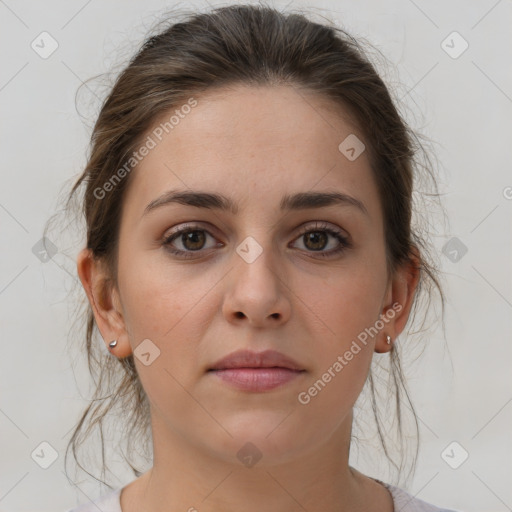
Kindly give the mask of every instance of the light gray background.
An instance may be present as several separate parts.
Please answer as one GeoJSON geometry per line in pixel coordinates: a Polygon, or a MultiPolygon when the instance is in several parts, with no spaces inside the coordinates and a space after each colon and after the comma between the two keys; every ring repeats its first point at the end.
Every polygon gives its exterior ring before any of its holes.
{"type": "MultiPolygon", "coordinates": [[[[512,80],[512,5],[510,1],[340,0],[314,3],[316,12],[336,20],[355,35],[367,38],[396,66],[396,75],[387,73],[392,82],[400,80],[403,99],[415,113],[415,126],[432,138],[441,169],[441,186],[450,223],[449,230],[435,233],[434,241],[443,265],[447,287],[446,348],[440,330],[430,338],[429,347],[409,379],[413,400],[419,414],[423,445],[415,478],[408,490],[425,501],[470,512],[512,510],[512,442],[510,437],[512,414],[510,371],[512,356],[511,222],[512,200],[511,146],[512,80]],[[444,51],[440,43],[455,30],[469,43],[469,48],[455,60],[444,51]],[[452,469],[440,454],[455,440],[470,456],[458,469],[452,469]],[[455,236],[467,247],[467,253],[456,263],[442,253],[443,246],[455,236]]],[[[131,55],[161,11],[176,4],[159,1],[72,1],[20,2],[0,1],[2,57],[0,79],[1,133],[0,242],[1,246],[0,285],[1,370],[0,421],[0,511],[65,510],[105,492],[98,485],[82,480],[73,485],[63,472],[63,453],[70,430],[87,402],[87,375],[82,359],[73,372],[70,356],[65,350],[70,320],[66,303],[76,249],[61,247],[52,260],[42,263],[31,250],[41,237],[44,223],[57,207],[57,197],[65,180],[76,177],[84,165],[89,131],[94,119],[94,105],[82,112],[86,117],[83,121],[75,110],[74,95],[82,81],[110,69],[131,55]],[[42,31],[48,31],[60,46],[48,59],[42,59],[30,46],[42,31]],[[57,450],[58,459],[46,470],[35,463],[30,454],[45,440],[57,450]]],[[[178,3],[181,8],[202,7],[205,3],[178,3]]],[[[312,3],[294,2],[289,7],[309,7],[312,3]]],[[[119,486],[132,479],[119,473],[119,486]]]]}

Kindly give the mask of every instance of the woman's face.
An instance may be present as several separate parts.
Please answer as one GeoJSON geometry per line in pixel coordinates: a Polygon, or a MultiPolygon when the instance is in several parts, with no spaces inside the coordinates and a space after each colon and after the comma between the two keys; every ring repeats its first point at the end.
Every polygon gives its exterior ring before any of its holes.
{"type": "MultiPolygon", "coordinates": [[[[236,461],[237,452],[250,441],[263,456],[261,464],[287,460],[317,449],[345,430],[351,419],[351,410],[365,382],[376,343],[382,343],[388,333],[394,338],[393,320],[365,343],[359,341],[395,301],[387,276],[382,211],[366,150],[354,159],[362,148],[363,136],[339,109],[311,94],[286,86],[253,88],[240,86],[195,96],[198,104],[179,117],[179,122],[156,144],[133,171],[132,181],[125,196],[120,230],[117,301],[127,334],[119,333],[119,343],[131,344],[141,381],[151,403],[155,443],[170,435],[227,461],[236,461]],[[221,377],[222,372],[208,371],[218,360],[239,349],[260,352],[271,349],[293,359],[303,372],[267,371],[267,375],[286,376],[283,384],[266,389],[262,370],[252,370],[256,387],[242,389],[221,377]],[[341,201],[307,198],[312,194],[345,194],[354,200],[341,201]],[[177,193],[189,195],[178,202],[170,199],[177,193]],[[171,238],[182,229],[193,232],[171,238]],[[230,203],[237,212],[219,206],[230,203]],[[343,358],[352,346],[353,358],[343,358]]],[[[162,117],[164,123],[172,112],[162,117]]]]}

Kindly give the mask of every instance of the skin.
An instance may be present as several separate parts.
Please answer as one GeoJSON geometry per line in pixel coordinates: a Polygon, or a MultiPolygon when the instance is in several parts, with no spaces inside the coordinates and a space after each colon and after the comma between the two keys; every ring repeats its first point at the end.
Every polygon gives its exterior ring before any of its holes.
{"type": "Polygon", "coordinates": [[[348,466],[353,406],[366,380],[373,354],[389,352],[386,334],[394,340],[406,326],[419,276],[412,266],[402,266],[394,276],[387,276],[382,210],[366,151],[350,162],[337,147],[351,133],[364,138],[340,107],[312,94],[287,86],[257,87],[240,86],[211,91],[196,97],[199,104],[138,164],[124,199],[119,242],[118,287],[109,285],[107,270],[84,249],[78,256],[78,273],[94,310],[97,325],[105,341],[118,340],[112,356],[126,357],[146,338],[159,348],[161,354],[148,367],[134,357],[141,381],[150,401],[155,465],[150,470],[122,489],[121,500],[122,511],[220,511],[393,511],[392,497],[385,487],[348,466]],[[306,371],[296,379],[273,390],[259,393],[238,391],[205,371],[214,362],[240,347],[259,351],[272,347],[298,361],[306,371]],[[362,332],[391,310],[395,302],[403,307],[306,406],[296,398],[322,376],[362,332]],[[146,205],[170,189],[223,193],[239,204],[238,214],[170,203],[143,215],[146,205]],[[312,191],[343,192],[364,202],[368,216],[353,206],[339,205],[283,213],[278,210],[282,195],[312,191]],[[161,240],[174,229],[194,221],[206,238],[188,246],[179,236],[172,247],[193,253],[190,259],[182,259],[167,252],[161,240]],[[323,221],[349,238],[351,247],[324,259],[317,254],[339,248],[339,242],[330,234],[315,245],[299,233],[300,226],[315,231],[315,221],[323,221]],[[235,250],[248,235],[254,238],[264,251],[253,263],[247,263],[235,250]],[[263,456],[253,467],[244,466],[235,454],[250,440],[263,456]]]}

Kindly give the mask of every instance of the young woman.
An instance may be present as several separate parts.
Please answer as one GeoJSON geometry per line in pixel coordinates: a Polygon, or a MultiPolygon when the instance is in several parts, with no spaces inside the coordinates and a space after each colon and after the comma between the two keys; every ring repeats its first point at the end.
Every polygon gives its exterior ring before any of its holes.
{"type": "Polygon", "coordinates": [[[93,131],[90,159],[71,196],[84,187],[83,208],[87,225],[87,245],[78,255],[78,273],[90,304],[86,340],[90,366],[101,372],[96,397],[84,414],[70,442],[74,454],[86,426],[101,426],[109,409],[120,405],[130,435],[146,434],[152,445],[152,467],[132,482],[74,510],[86,512],[255,511],[403,512],[444,510],[417,499],[399,487],[365,475],[349,465],[354,405],[368,381],[374,394],[371,366],[374,358],[389,358],[394,383],[401,381],[397,339],[413,316],[420,292],[441,291],[434,266],[428,262],[426,248],[411,225],[416,164],[417,139],[398,113],[387,89],[355,40],[339,29],[315,23],[302,15],[281,13],[269,7],[237,5],[196,14],[148,39],[120,76],[104,104],[93,131]]]}

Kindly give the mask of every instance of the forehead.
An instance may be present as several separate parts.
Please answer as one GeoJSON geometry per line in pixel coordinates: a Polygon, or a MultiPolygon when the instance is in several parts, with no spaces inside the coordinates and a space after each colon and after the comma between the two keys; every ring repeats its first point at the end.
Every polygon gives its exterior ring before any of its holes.
{"type": "MultiPolygon", "coordinates": [[[[192,97],[198,102],[195,107],[183,110],[159,140],[154,137],[156,144],[135,168],[125,201],[131,209],[142,213],[147,204],[165,191],[177,188],[217,192],[231,197],[242,208],[246,204],[255,208],[274,203],[277,209],[284,193],[304,192],[318,190],[337,190],[359,198],[364,202],[371,216],[379,214],[377,193],[366,151],[352,162],[340,151],[339,146],[347,137],[354,135],[363,140],[361,132],[341,106],[312,93],[289,86],[255,87],[239,86],[209,91],[192,97]]],[[[165,124],[181,105],[177,105],[173,110],[162,115],[144,137],[151,136],[156,128],[165,124]]]]}

